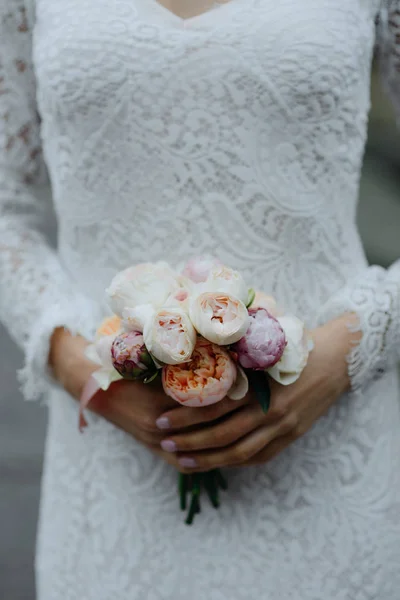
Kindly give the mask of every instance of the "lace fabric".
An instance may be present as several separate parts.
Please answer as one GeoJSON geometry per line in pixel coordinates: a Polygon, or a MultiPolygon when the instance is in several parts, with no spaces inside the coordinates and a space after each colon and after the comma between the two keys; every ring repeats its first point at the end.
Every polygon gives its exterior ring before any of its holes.
{"type": "Polygon", "coordinates": [[[14,340],[25,350],[26,364],[20,375],[25,395],[29,399],[38,398],[48,390],[49,379],[47,369],[49,338],[56,326],[67,326],[73,331],[91,335],[96,307],[76,289],[62,268],[56,253],[50,248],[40,231],[40,224],[46,209],[44,198],[37,197],[40,193],[40,184],[46,180],[46,172],[42,155],[40,135],[40,122],[36,107],[35,82],[32,61],[31,25],[24,2],[3,2],[0,8],[0,159],[0,275],[1,284],[0,312],[14,340]]]}
{"type": "Polygon", "coordinates": [[[375,38],[375,17],[380,11],[379,38],[383,71],[391,96],[397,96],[397,23],[399,2],[331,0],[232,1],[185,24],[154,8],[153,0],[68,0],[35,0],[2,0],[0,16],[0,314],[13,337],[25,350],[26,364],[21,376],[27,398],[49,393],[49,417],[36,568],[39,600],[116,600],[139,599],[248,600],[252,598],[299,600],[398,600],[400,550],[398,457],[400,453],[398,381],[392,367],[399,356],[399,268],[368,268],[355,223],[359,176],[366,136],[371,60],[375,38]],[[46,368],[50,335],[57,325],[90,337],[104,310],[102,293],[114,272],[133,262],[163,258],[178,265],[191,254],[216,254],[307,321],[308,327],[347,310],[358,312],[364,337],[349,361],[353,387],[363,393],[340,399],[314,428],[267,466],[229,472],[230,489],[220,511],[204,510],[195,530],[183,527],[176,503],[175,473],[127,435],[94,415],[84,436],[78,436],[76,403],[50,381],[46,368]],[[39,231],[46,205],[35,184],[44,177],[47,165],[59,227],[57,251],[50,248],[39,231]]]}
{"type": "MultiPolygon", "coordinates": [[[[324,322],[327,318],[333,318],[347,312],[357,313],[362,334],[361,342],[357,344],[348,357],[349,371],[353,391],[362,392],[374,380],[380,377],[386,370],[390,369],[400,361],[400,259],[387,270],[374,266],[364,270],[327,302],[320,312],[320,322],[324,322]]],[[[384,86],[395,107],[397,117],[400,118],[400,3],[396,0],[385,0],[382,4],[377,21],[377,44],[378,54],[384,86]]]]}

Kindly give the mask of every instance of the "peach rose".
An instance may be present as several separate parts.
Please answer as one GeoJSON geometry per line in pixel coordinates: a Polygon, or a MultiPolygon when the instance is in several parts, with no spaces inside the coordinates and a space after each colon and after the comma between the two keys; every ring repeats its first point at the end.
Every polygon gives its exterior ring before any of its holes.
{"type": "Polygon", "coordinates": [[[121,331],[122,327],[122,320],[117,316],[116,315],[109,317],[105,318],[98,328],[96,332],[96,338],[98,339],[104,336],[117,335],[121,331]]]}
{"type": "Polygon", "coordinates": [[[166,365],[162,371],[162,380],[165,393],[181,404],[192,407],[200,407],[210,405],[221,401],[224,397],[229,396],[231,391],[233,399],[240,399],[247,393],[248,387],[247,380],[243,372],[238,370],[232,358],[226,350],[204,339],[199,337],[190,362],[179,365],[166,365]],[[240,381],[238,385],[238,374],[240,381]]]}

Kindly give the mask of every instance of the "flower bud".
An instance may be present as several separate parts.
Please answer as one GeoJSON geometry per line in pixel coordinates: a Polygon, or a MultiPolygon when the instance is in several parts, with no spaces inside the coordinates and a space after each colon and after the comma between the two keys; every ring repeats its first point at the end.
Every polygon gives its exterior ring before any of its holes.
{"type": "Polygon", "coordinates": [[[245,368],[259,370],[264,370],[269,368],[276,364],[281,358],[285,349],[286,341],[284,330],[278,321],[264,308],[257,309],[249,309],[249,326],[245,335],[236,344],[234,350],[238,356],[239,363],[245,368]]]}
{"type": "Polygon", "coordinates": [[[143,335],[139,332],[135,331],[131,331],[117,336],[114,341],[111,348],[111,353],[113,366],[124,379],[135,380],[143,380],[150,376],[155,372],[156,368],[152,359],[144,344],[143,335]]]}

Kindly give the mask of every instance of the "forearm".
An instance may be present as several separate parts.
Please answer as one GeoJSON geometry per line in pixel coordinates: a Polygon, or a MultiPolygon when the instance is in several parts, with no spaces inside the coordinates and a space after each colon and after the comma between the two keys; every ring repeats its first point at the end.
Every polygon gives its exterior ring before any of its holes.
{"type": "Polygon", "coordinates": [[[96,368],[96,365],[87,359],[84,353],[89,341],[79,335],[73,335],[63,327],[59,327],[54,332],[50,340],[49,363],[49,367],[55,378],[62,387],[71,395],[76,399],[80,398],[84,385],[96,368]]]}
{"type": "Polygon", "coordinates": [[[381,267],[370,267],[362,271],[332,297],[321,310],[319,316],[319,322],[323,323],[346,313],[352,313],[356,320],[350,322],[349,328],[352,335],[359,334],[359,339],[355,339],[348,357],[349,375],[352,389],[356,391],[364,388],[372,381],[380,377],[384,372],[393,367],[400,359],[400,261],[396,261],[387,271],[381,267]]]}

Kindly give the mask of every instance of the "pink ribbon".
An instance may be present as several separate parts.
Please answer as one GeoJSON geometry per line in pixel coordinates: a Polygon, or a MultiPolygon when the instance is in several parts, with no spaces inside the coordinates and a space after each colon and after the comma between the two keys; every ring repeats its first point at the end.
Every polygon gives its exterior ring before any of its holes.
{"type": "Polygon", "coordinates": [[[83,429],[89,425],[84,415],[84,410],[86,409],[93,398],[101,388],[95,378],[91,375],[87,381],[83,389],[80,400],[79,413],[79,429],[81,433],[85,430],[83,429]]]}

